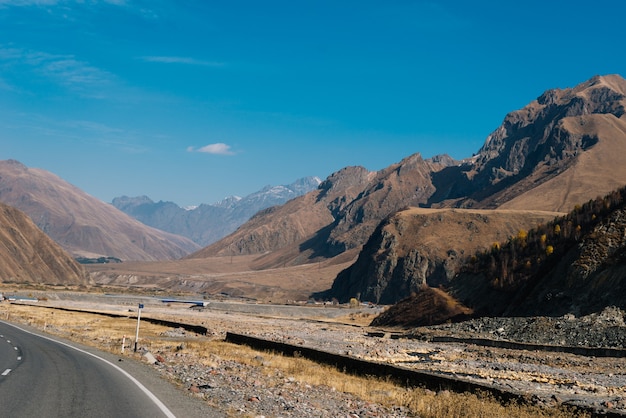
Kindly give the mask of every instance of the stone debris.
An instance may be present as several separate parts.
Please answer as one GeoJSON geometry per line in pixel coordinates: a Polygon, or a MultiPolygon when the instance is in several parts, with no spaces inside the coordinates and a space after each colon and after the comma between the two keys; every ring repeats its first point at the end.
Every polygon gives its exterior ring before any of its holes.
{"type": "Polygon", "coordinates": [[[213,356],[209,359],[212,366],[200,364],[196,355],[189,353],[168,354],[167,363],[158,363],[154,366],[170,379],[184,386],[192,396],[200,397],[212,406],[231,414],[247,416],[288,417],[412,417],[407,409],[402,407],[388,408],[381,405],[361,400],[330,387],[309,385],[279,372],[272,375],[264,373],[262,365],[247,365],[213,356]]]}
{"type": "MultiPolygon", "coordinates": [[[[213,335],[223,336],[232,330],[268,340],[309,347],[372,361],[390,363],[405,367],[438,373],[528,394],[535,403],[548,406],[567,404],[626,413],[626,363],[620,358],[596,358],[563,353],[501,349],[454,343],[434,343],[413,338],[390,338],[390,332],[377,333],[378,337],[369,337],[366,328],[293,319],[248,317],[242,322],[225,314],[220,320],[212,319],[213,335]]],[[[264,373],[265,359],[262,354],[256,356],[252,365],[237,363],[214,356],[200,361],[184,350],[176,350],[174,346],[171,352],[157,353],[166,359],[154,365],[172,379],[181,383],[195,396],[200,396],[212,405],[238,415],[285,417],[349,417],[400,417],[411,416],[408,410],[400,407],[389,408],[361,400],[330,387],[308,385],[280,372],[270,376],[264,373]]],[[[601,313],[581,318],[570,316],[558,318],[483,318],[463,323],[430,327],[419,332],[441,335],[459,335],[547,343],[561,343],[622,348],[626,329],[623,311],[610,307],[601,313]]]]}

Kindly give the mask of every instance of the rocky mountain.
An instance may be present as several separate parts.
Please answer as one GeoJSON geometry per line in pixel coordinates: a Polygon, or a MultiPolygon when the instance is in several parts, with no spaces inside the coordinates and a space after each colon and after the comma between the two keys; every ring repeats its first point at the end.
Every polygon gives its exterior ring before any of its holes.
{"type": "Polygon", "coordinates": [[[573,88],[548,90],[522,109],[508,114],[501,125],[489,136],[477,155],[458,166],[449,168],[433,175],[433,181],[437,191],[429,198],[429,206],[437,207],[448,206],[490,208],[531,209],[568,212],[576,205],[620,187],[626,182],[626,169],[619,158],[626,149],[626,120],[624,116],[626,103],[626,80],[617,75],[595,77],[573,88]]]}
{"type": "Polygon", "coordinates": [[[217,256],[256,254],[266,254],[267,258],[259,257],[258,268],[268,268],[278,266],[301,264],[317,256],[318,244],[315,235],[332,223],[334,219],[334,214],[341,212],[347,203],[355,199],[375,173],[371,173],[362,167],[347,167],[331,175],[313,191],[289,201],[283,205],[271,207],[259,212],[236,231],[223,239],[189,256],[189,258],[203,258],[217,256]]]}
{"type": "Polygon", "coordinates": [[[317,190],[295,199],[280,207],[276,207],[259,213],[235,232],[227,237],[191,256],[202,257],[231,254],[273,253],[281,256],[264,256],[266,262],[263,267],[274,267],[286,264],[299,264],[309,262],[317,257],[334,257],[343,253],[358,250],[382,219],[391,213],[411,205],[423,204],[434,191],[429,175],[455,162],[450,157],[442,156],[425,160],[419,154],[415,154],[379,172],[371,172],[362,167],[348,167],[334,173],[321,183],[317,190]]]}
{"type": "MultiPolygon", "coordinates": [[[[610,305],[623,310],[626,306],[626,209],[626,187],[576,207],[572,212],[499,244],[486,251],[479,251],[458,269],[459,273],[442,287],[438,300],[449,299],[447,305],[457,306],[449,312],[455,316],[461,311],[466,316],[557,316],[569,315],[582,316],[601,311],[610,305]]],[[[420,292],[400,302],[375,321],[376,325],[410,326],[404,318],[410,318],[411,325],[433,323],[420,312],[426,301],[433,298],[429,290],[424,295],[420,292]]],[[[437,319],[440,324],[454,318],[441,314],[437,319]]]]}
{"type": "MultiPolygon", "coordinates": [[[[232,234],[191,256],[198,257],[233,254],[259,254],[258,269],[312,262],[319,257],[355,256],[383,220],[402,209],[412,207],[445,208],[500,209],[557,212],[566,212],[575,206],[626,183],[626,166],[621,163],[621,156],[626,154],[626,118],[623,113],[626,102],[626,80],[617,75],[595,77],[573,88],[548,90],[524,108],[508,114],[500,127],[487,137],[485,143],[475,156],[462,161],[454,161],[446,156],[424,159],[418,153],[378,172],[369,172],[361,167],[352,167],[331,175],[318,189],[287,204],[258,214],[232,234]]],[[[382,251],[376,261],[392,270],[383,272],[366,268],[359,273],[374,275],[366,278],[350,273],[344,273],[360,282],[336,284],[333,289],[350,289],[352,296],[372,294],[368,286],[386,275],[395,274],[394,285],[408,292],[421,281],[428,281],[432,273],[417,273],[421,264],[409,258],[385,260],[384,255],[396,256],[382,251]]],[[[346,293],[330,291],[326,296],[345,299],[346,293]]],[[[459,248],[451,247],[445,250],[459,253],[459,248]]],[[[399,292],[393,297],[401,298],[403,293],[399,292]]],[[[437,276],[452,274],[450,270],[437,276]]],[[[369,249],[370,255],[379,250],[369,249]]],[[[393,242],[393,237],[384,242],[393,242]]]]}
{"type": "Polygon", "coordinates": [[[84,269],[67,253],[35,225],[29,217],[17,209],[0,203],[0,283],[32,283],[58,285],[85,285],[89,284],[88,276],[84,269]]]}
{"type": "Polygon", "coordinates": [[[410,208],[395,213],[380,223],[363,248],[354,264],[339,274],[328,291],[313,295],[317,299],[335,298],[345,304],[351,297],[379,304],[392,304],[428,286],[437,287],[448,284],[460,270],[464,263],[476,252],[517,234],[520,229],[529,229],[552,220],[560,214],[555,212],[499,210],[439,209],[410,208]]]}
{"type": "MultiPolygon", "coordinates": [[[[436,191],[429,197],[428,206],[441,208],[445,206],[529,210],[568,211],[579,205],[626,183],[626,170],[619,160],[626,150],[626,120],[624,108],[626,104],[626,81],[618,76],[596,77],[571,89],[549,90],[527,106],[506,116],[502,125],[488,137],[484,145],[475,157],[455,166],[450,166],[432,175],[436,191]]],[[[435,286],[447,283],[458,271],[459,265],[452,265],[438,254],[424,255],[418,245],[412,253],[397,256],[392,249],[402,240],[400,233],[386,230],[389,235],[385,240],[379,239],[378,248],[365,248],[357,264],[339,275],[327,295],[343,299],[347,290],[358,291],[368,300],[393,303],[418,290],[423,283],[435,286]],[[373,267],[371,261],[376,253],[377,267],[373,267]],[[372,282],[379,293],[372,293],[372,282]]],[[[467,239],[459,245],[464,248],[473,248],[468,231],[457,231],[467,239]]],[[[530,223],[517,219],[517,229],[527,229],[530,223]]],[[[459,246],[450,245],[445,249],[452,254],[459,254],[459,246]]],[[[498,229],[515,236],[516,230],[498,229]]],[[[486,248],[490,245],[488,240],[482,243],[486,248]]],[[[484,231],[482,235],[487,237],[490,232],[484,231]]]]}
{"type": "Polygon", "coordinates": [[[316,189],[322,181],[316,177],[307,177],[298,180],[288,185],[274,186],[268,186],[256,192],[242,198],[236,197],[230,197],[214,204],[203,204],[191,209],[184,209],[172,202],[154,202],[146,196],[136,197],[130,197],[124,196],[113,199],[112,205],[148,226],[186,237],[200,245],[205,246],[215,242],[234,231],[259,211],[273,206],[280,205],[294,198],[316,189]]]}
{"type": "Polygon", "coordinates": [[[186,238],[151,228],[128,216],[111,205],[100,201],[51,173],[41,169],[29,168],[14,160],[0,161],[0,201],[8,205],[18,208],[29,216],[37,226],[73,256],[93,257],[108,256],[126,260],[153,260],[178,258],[197,250],[199,246],[186,238]]]}

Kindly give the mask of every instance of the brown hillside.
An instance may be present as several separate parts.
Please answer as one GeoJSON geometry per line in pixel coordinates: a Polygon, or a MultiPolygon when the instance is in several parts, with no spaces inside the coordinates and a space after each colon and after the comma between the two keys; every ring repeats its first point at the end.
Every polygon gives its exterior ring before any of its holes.
{"type": "Polygon", "coordinates": [[[471,183],[470,192],[460,192],[465,206],[566,211],[599,195],[603,195],[626,183],[626,169],[619,159],[626,149],[626,80],[617,75],[595,77],[573,88],[549,90],[525,107],[507,115],[502,125],[489,136],[465,176],[471,183]]]}
{"type": "Polygon", "coordinates": [[[271,256],[267,255],[257,263],[259,268],[268,268],[308,263],[320,257],[329,258],[348,252],[350,257],[367,239],[381,219],[405,207],[426,202],[433,190],[429,174],[455,163],[451,158],[443,156],[425,160],[417,153],[379,172],[369,172],[361,167],[349,167],[333,174],[321,184],[319,189],[277,207],[271,208],[258,214],[228,237],[194,254],[190,258],[235,254],[261,254],[279,252],[271,256]]]}
{"type": "Polygon", "coordinates": [[[0,161],[0,201],[23,211],[34,221],[36,225],[67,251],[76,256],[111,256],[126,260],[151,260],[179,258],[197,249],[197,245],[188,239],[147,227],[110,205],[100,201],[49,172],[39,169],[29,168],[14,160],[0,161]]]}
{"type": "Polygon", "coordinates": [[[29,217],[17,209],[0,203],[0,282],[9,283],[30,283],[60,285],[89,285],[88,276],[84,269],[33,223],[29,217]]]}
{"type": "Polygon", "coordinates": [[[568,211],[576,206],[596,197],[607,193],[626,184],[626,166],[623,162],[623,157],[626,153],[626,119],[604,114],[594,114],[577,117],[568,118],[563,121],[563,128],[576,135],[585,136],[596,136],[598,141],[595,145],[578,156],[575,163],[569,166],[557,176],[500,205],[501,208],[512,209],[521,209],[530,207],[548,210],[568,211]]]}

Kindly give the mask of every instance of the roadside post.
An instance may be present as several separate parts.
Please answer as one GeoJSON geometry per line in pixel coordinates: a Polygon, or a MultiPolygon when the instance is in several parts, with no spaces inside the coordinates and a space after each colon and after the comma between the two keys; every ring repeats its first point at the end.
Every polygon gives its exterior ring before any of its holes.
{"type": "Polygon", "coordinates": [[[144,306],[143,304],[139,304],[138,307],[137,324],[136,329],[136,333],[134,347],[134,352],[137,352],[138,344],[139,329],[141,312],[144,306]]]}

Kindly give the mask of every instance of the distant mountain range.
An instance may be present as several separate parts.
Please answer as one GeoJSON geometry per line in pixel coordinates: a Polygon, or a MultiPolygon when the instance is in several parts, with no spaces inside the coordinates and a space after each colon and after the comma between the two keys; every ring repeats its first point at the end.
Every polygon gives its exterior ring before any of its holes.
{"type": "Polygon", "coordinates": [[[184,236],[202,246],[208,245],[231,233],[262,209],[283,204],[287,201],[316,189],[322,181],[316,177],[305,177],[288,185],[276,186],[267,186],[260,190],[242,198],[234,196],[229,197],[215,204],[202,204],[194,208],[188,209],[183,208],[172,202],[155,202],[146,196],[136,197],[130,197],[124,196],[113,199],[112,203],[115,207],[143,223],[149,226],[178,235],[184,236]]]}

